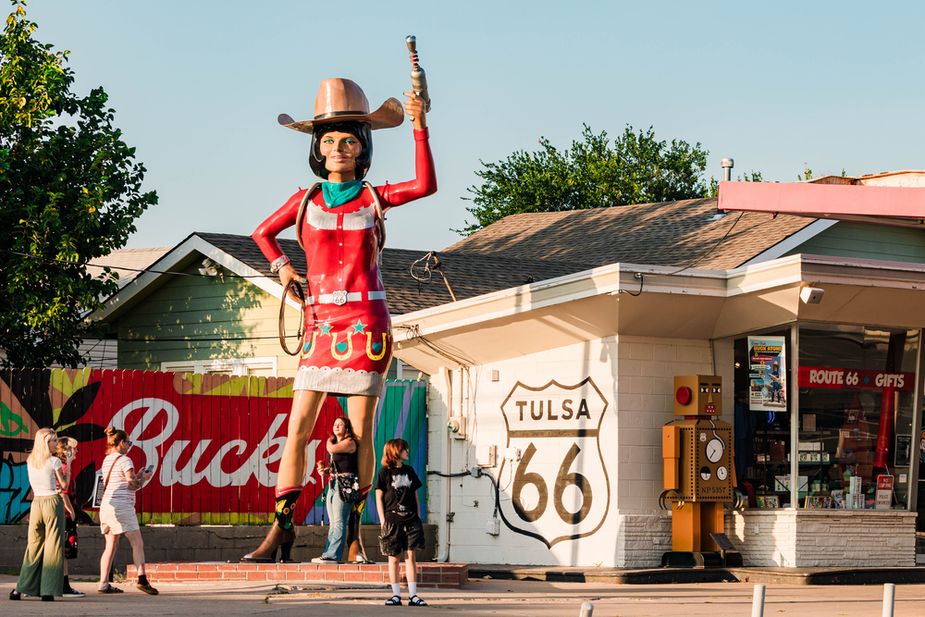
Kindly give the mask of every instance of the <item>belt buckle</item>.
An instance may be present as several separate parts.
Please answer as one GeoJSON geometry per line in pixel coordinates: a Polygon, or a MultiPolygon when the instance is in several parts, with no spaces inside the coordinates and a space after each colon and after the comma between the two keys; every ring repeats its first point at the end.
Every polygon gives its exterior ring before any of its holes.
{"type": "Polygon", "coordinates": [[[347,300],[348,292],[345,290],[337,290],[332,293],[333,303],[338,306],[342,306],[346,304],[347,300]]]}

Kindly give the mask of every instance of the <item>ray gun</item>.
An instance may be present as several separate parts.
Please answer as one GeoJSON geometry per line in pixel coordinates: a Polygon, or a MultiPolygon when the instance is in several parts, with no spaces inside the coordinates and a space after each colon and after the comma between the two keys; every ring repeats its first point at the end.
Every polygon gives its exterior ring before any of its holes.
{"type": "Polygon", "coordinates": [[[409,51],[409,56],[412,66],[411,77],[412,89],[417,96],[423,100],[425,107],[425,112],[429,112],[431,108],[431,100],[429,96],[425,72],[419,62],[419,57],[416,48],[416,37],[412,35],[408,35],[405,40],[409,51]]]}

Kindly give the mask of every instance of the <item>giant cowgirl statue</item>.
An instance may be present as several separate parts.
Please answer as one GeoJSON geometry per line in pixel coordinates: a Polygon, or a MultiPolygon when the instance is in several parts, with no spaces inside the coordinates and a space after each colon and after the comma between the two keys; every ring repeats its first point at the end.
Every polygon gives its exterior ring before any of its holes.
{"type": "Polygon", "coordinates": [[[295,121],[285,113],[278,120],[283,126],[312,135],[310,168],[326,182],[297,192],[251,234],[286,289],[292,280],[305,283],[305,330],[294,387],[294,396],[276,489],[276,519],[264,542],[244,559],[250,561],[273,561],[277,547],[286,561],[296,534],[293,527],[293,509],[302,489],[306,465],[305,445],[327,394],[346,395],[349,416],[359,442],[359,476],[361,491],[368,491],[374,469],[372,422],[391,356],[390,318],[377,261],[384,242],[383,214],[389,209],[436,192],[436,180],[425,121],[426,92],[406,92],[405,108],[413,123],[416,177],[411,181],[374,187],[363,181],[372,159],[372,130],[400,126],[404,117],[400,102],[391,97],[372,113],[362,88],[346,78],[324,79],[316,95],[313,120],[295,121]],[[276,241],[277,234],[294,225],[308,266],[304,278],[294,269],[276,241]]]}

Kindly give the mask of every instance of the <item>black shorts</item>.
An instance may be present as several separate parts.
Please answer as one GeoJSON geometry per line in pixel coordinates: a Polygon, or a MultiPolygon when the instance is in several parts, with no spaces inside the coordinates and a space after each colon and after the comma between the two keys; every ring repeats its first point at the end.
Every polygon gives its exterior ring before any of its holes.
{"type": "Polygon", "coordinates": [[[406,550],[425,549],[424,532],[422,522],[418,516],[411,520],[404,522],[385,522],[381,530],[379,541],[380,550],[383,555],[392,556],[401,556],[406,550]]]}

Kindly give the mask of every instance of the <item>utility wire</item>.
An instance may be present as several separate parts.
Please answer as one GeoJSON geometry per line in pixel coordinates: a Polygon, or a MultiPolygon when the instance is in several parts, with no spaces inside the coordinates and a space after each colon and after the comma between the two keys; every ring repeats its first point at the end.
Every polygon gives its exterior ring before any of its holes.
{"type": "MultiPolygon", "coordinates": [[[[58,259],[48,258],[7,249],[2,252],[9,254],[24,257],[41,261],[45,263],[50,263],[77,266],[89,266],[113,270],[122,270],[139,273],[148,273],[161,274],[199,278],[217,278],[208,274],[191,273],[176,271],[169,271],[157,270],[149,268],[135,268],[118,265],[104,264],[91,261],[81,263],[58,259]]],[[[226,270],[226,273],[219,273],[221,277],[246,279],[255,278],[271,278],[264,274],[250,275],[240,275],[226,270]]],[[[221,266],[221,264],[214,262],[216,266],[221,266]]]]}

